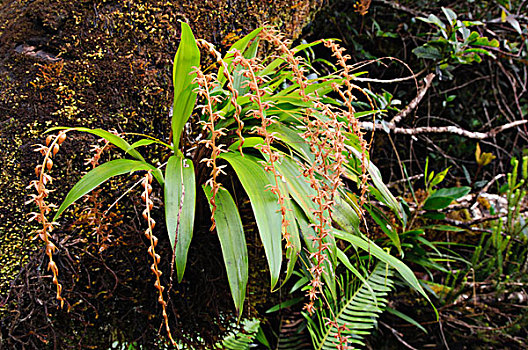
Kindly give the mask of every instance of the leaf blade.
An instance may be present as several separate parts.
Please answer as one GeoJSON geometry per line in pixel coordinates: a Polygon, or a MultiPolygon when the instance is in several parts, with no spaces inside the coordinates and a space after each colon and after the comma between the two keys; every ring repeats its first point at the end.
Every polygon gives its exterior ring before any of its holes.
{"type": "Polygon", "coordinates": [[[269,175],[258,163],[258,158],[247,154],[243,156],[235,152],[223,153],[219,158],[225,159],[232,166],[236,173],[250,200],[266,255],[270,271],[272,289],[276,284],[279,277],[282,262],[281,231],[281,223],[282,219],[279,212],[280,208],[277,202],[277,197],[265,188],[271,183],[269,175]]]}
{"type": "MultiPolygon", "coordinates": [[[[228,191],[220,187],[214,199],[217,207],[214,216],[218,237],[220,241],[231,292],[239,318],[242,314],[248,278],[248,257],[246,241],[240,216],[235,203],[228,191]]],[[[212,198],[211,187],[203,185],[202,187],[208,199],[212,198]]]]}
{"type": "Polygon", "coordinates": [[[143,161],[132,160],[128,159],[117,159],[105,163],[91,170],[78,181],[69,192],[63,201],[53,219],[54,221],[72,204],[80,198],[88,193],[112,177],[135,171],[144,170],[158,170],[155,167],[143,161]]]}
{"type": "Polygon", "coordinates": [[[187,23],[181,22],[181,40],[176,54],[174,59],[173,72],[174,99],[173,104],[173,110],[171,126],[172,127],[174,150],[178,149],[181,134],[184,126],[193,111],[196,100],[197,93],[194,91],[197,84],[193,83],[196,73],[192,73],[194,67],[199,67],[200,63],[200,52],[197,45],[192,31],[187,23]]]}
{"type": "Polygon", "coordinates": [[[181,155],[174,155],[169,158],[166,170],[164,194],[165,211],[165,215],[167,231],[171,245],[174,251],[174,257],[177,270],[178,282],[182,281],[185,270],[188,250],[193,234],[196,200],[196,189],[194,168],[192,161],[186,159],[181,155]]]}

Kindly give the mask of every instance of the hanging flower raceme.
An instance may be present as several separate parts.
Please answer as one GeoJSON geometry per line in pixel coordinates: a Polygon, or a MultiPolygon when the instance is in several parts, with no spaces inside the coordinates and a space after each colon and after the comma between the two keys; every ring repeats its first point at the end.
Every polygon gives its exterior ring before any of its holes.
{"type": "Polygon", "coordinates": [[[38,208],[38,212],[32,212],[28,221],[36,221],[43,227],[36,231],[36,235],[34,239],[39,238],[44,242],[46,254],[49,260],[48,265],[48,270],[52,271],[53,281],[56,287],[56,297],[62,308],[65,300],[62,296],[62,286],[59,282],[58,278],[59,274],[58,268],[54,260],[53,255],[57,249],[56,245],[52,241],[51,233],[55,223],[48,221],[47,216],[56,206],[45,201],[51,191],[45,187],[52,182],[52,178],[49,174],[53,166],[52,158],[58,153],[60,146],[66,139],[66,132],[62,131],[56,136],[47,136],[45,145],[37,145],[36,152],[40,152],[44,157],[43,162],[35,167],[35,172],[38,180],[32,180],[27,188],[33,188],[38,193],[30,195],[31,199],[25,204],[34,203],[38,208]]]}

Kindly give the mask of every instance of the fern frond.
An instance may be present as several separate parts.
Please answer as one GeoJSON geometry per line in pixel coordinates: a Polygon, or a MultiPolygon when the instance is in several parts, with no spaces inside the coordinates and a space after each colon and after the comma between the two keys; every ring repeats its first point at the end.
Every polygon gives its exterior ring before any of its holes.
{"type": "Polygon", "coordinates": [[[216,345],[215,349],[232,350],[249,350],[251,345],[253,344],[258,332],[260,325],[260,321],[256,319],[247,319],[241,322],[244,324],[243,330],[235,331],[230,334],[223,339],[220,343],[216,345]]]}
{"type": "Polygon", "coordinates": [[[359,345],[365,345],[362,340],[366,336],[370,334],[371,329],[375,327],[379,316],[387,303],[387,295],[394,283],[392,279],[393,273],[385,263],[378,263],[372,273],[365,279],[365,283],[350,281],[347,274],[342,280],[342,289],[341,300],[330,305],[332,310],[322,307],[317,310],[315,317],[308,319],[308,327],[315,349],[320,350],[328,350],[335,349],[340,344],[342,348],[350,349],[359,345]],[[343,344],[343,339],[346,339],[346,344],[343,344]]]}
{"type": "Polygon", "coordinates": [[[298,350],[309,349],[311,345],[309,336],[306,330],[306,322],[300,312],[295,312],[292,314],[282,318],[277,347],[276,350],[298,350]]]}

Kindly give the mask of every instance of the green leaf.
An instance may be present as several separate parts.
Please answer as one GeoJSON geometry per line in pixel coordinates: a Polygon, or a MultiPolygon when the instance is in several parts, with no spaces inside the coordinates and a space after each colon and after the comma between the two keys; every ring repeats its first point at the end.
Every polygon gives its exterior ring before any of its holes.
{"type": "Polygon", "coordinates": [[[500,45],[497,39],[494,39],[490,41],[487,37],[480,37],[471,43],[473,44],[471,45],[485,46],[498,48],[500,45]]]}
{"type": "Polygon", "coordinates": [[[463,187],[459,187],[443,188],[438,190],[432,195],[429,197],[450,197],[454,200],[461,198],[465,196],[470,193],[471,189],[471,187],[467,186],[461,186],[463,187]]]}
{"type": "Polygon", "coordinates": [[[310,198],[311,198],[317,194],[304,179],[300,166],[292,159],[286,156],[284,156],[281,163],[277,163],[276,166],[279,172],[284,178],[287,184],[289,192],[296,202],[302,209],[308,218],[313,221],[314,217],[312,211],[316,209],[315,205],[310,198]]]}
{"type": "Polygon", "coordinates": [[[461,232],[466,231],[463,229],[455,226],[447,225],[443,225],[439,224],[437,225],[430,225],[422,227],[422,229],[431,229],[440,231],[444,231],[461,232]]]}
{"type": "Polygon", "coordinates": [[[436,197],[431,197],[427,198],[423,206],[423,209],[428,210],[439,210],[444,209],[450,205],[454,198],[450,197],[446,197],[434,196],[436,197]]]}
{"type": "MultiPolygon", "coordinates": [[[[327,251],[329,254],[323,263],[323,279],[327,287],[330,291],[333,297],[337,298],[335,279],[335,269],[337,258],[337,249],[335,240],[332,235],[329,235],[324,238],[323,243],[328,244],[329,248],[327,251]]],[[[298,205],[294,205],[295,215],[301,231],[303,235],[303,238],[307,249],[310,253],[314,253],[318,248],[314,245],[317,234],[311,224],[303,213],[301,209],[298,205]]]]}
{"type": "Polygon", "coordinates": [[[427,212],[422,215],[422,217],[431,219],[436,220],[443,220],[447,217],[446,216],[444,213],[438,212],[427,212]]]}
{"type": "MultiPolygon", "coordinates": [[[[228,191],[220,187],[215,197],[216,209],[214,216],[216,224],[216,229],[221,245],[229,283],[232,295],[239,317],[242,315],[243,306],[245,297],[248,278],[248,259],[247,246],[240,216],[236,204],[228,191]]],[[[209,201],[212,198],[211,187],[203,185],[203,189],[209,201]]]]}
{"type": "Polygon", "coordinates": [[[431,14],[427,17],[429,18],[418,17],[416,18],[422,21],[427,23],[434,24],[439,27],[439,28],[445,32],[446,28],[445,24],[435,15],[434,14],[431,14]]]}
{"type": "Polygon", "coordinates": [[[443,181],[449,170],[449,167],[448,167],[441,172],[435,175],[431,182],[430,186],[433,187],[437,185],[443,181]]]}
{"type": "Polygon", "coordinates": [[[258,158],[247,154],[242,157],[239,153],[232,152],[223,154],[218,157],[227,160],[235,171],[250,200],[251,204],[270,270],[272,289],[278,281],[282,260],[282,250],[281,243],[282,239],[281,230],[282,229],[280,209],[276,195],[266,188],[273,182],[269,175],[258,162],[258,158]]]}
{"type": "Polygon", "coordinates": [[[315,158],[306,140],[299,135],[299,132],[287,126],[282,123],[274,123],[267,128],[269,132],[273,133],[277,139],[281,140],[286,146],[290,147],[298,153],[304,158],[312,162],[315,162],[315,158]]]}
{"type": "MultiPolygon", "coordinates": [[[[396,199],[392,194],[383,181],[381,174],[378,168],[367,158],[367,168],[374,187],[369,190],[374,193],[377,199],[386,205],[393,210],[393,211],[400,219],[405,217],[402,206],[396,199]],[[374,191],[374,189],[378,192],[374,191]]],[[[361,159],[361,152],[353,147],[349,147],[348,151],[352,153],[357,159],[361,159]]],[[[345,175],[352,177],[355,176],[354,171],[351,167],[349,163],[345,165],[347,172],[345,175]]]]}
{"type": "MultiPolygon", "coordinates": [[[[260,137],[249,137],[244,139],[244,142],[242,148],[254,148],[255,146],[262,145],[266,142],[265,141],[264,139],[260,137]]],[[[236,151],[238,148],[241,142],[241,140],[237,140],[227,148],[232,151],[236,151]]]]}
{"type": "Polygon", "coordinates": [[[286,309],[291,306],[297,304],[305,299],[302,297],[298,297],[300,298],[289,299],[282,302],[272,307],[265,311],[265,313],[271,313],[284,309],[286,309]]]}
{"type": "Polygon", "coordinates": [[[255,339],[259,342],[269,350],[271,350],[272,349],[270,343],[266,337],[266,336],[262,328],[262,326],[259,327],[259,328],[255,339]]]}
{"type": "Polygon", "coordinates": [[[257,319],[246,319],[242,321],[243,326],[243,332],[242,330],[231,332],[224,339],[213,346],[213,349],[232,350],[249,350],[252,346],[254,342],[255,338],[257,338],[260,328],[260,321],[257,319]]]}
{"type": "Polygon", "coordinates": [[[470,192],[471,188],[467,186],[461,187],[443,188],[436,191],[426,199],[423,208],[426,210],[440,210],[445,208],[449,206],[451,202],[455,200],[465,196],[470,192]]]}
{"type": "Polygon", "coordinates": [[[386,307],[385,311],[396,316],[409,323],[415,326],[419,329],[426,334],[428,334],[427,330],[420,324],[416,321],[407,315],[404,314],[399,311],[389,307],[386,307]]]}
{"type": "Polygon", "coordinates": [[[346,255],[342,250],[338,248],[337,251],[337,255],[338,259],[350,272],[363,283],[364,283],[369,290],[374,300],[376,299],[375,293],[374,292],[361,273],[351,264],[349,259],[346,255]]]}
{"type": "Polygon", "coordinates": [[[455,26],[457,18],[457,14],[452,10],[448,8],[442,7],[442,11],[443,11],[446,17],[452,26],[455,26]]]}
{"type": "Polygon", "coordinates": [[[82,127],[69,128],[65,127],[55,127],[48,130],[47,132],[57,130],[65,130],[86,132],[105,139],[112,144],[128,153],[135,158],[139,160],[143,161],[145,160],[141,154],[136,150],[126,141],[121,137],[102,129],[93,129],[82,127]]]}
{"type": "MultiPolygon", "coordinates": [[[[373,242],[365,238],[357,236],[341,230],[334,230],[335,236],[336,238],[344,240],[376,257],[378,259],[388,264],[399,272],[401,276],[406,283],[417,291],[429,301],[430,300],[415,276],[412,270],[403,263],[403,262],[389,254],[373,242]]],[[[435,311],[437,313],[436,308],[435,311]]]]}
{"type": "MultiPolygon", "coordinates": [[[[374,207],[369,208],[367,205],[366,207],[367,210],[376,223],[379,225],[382,230],[392,242],[397,249],[400,255],[402,255],[402,252],[400,238],[397,232],[389,223],[390,221],[384,216],[382,212],[378,210],[374,207]]],[[[352,230],[346,230],[350,232],[352,230]]]]}
{"type": "Polygon", "coordinates": [[[347,277],[342,280],[343,295],[339,303],[330,303],[331,312],[321,308],[316,309],[317,317],[314,319],[308,319],[308,328],[314,344],[314,349],[321,350],[328,350],[335,349],[340,342],[336,325],[344,326],[340,331],[342,335],[348,338],[347,345],[364,345],[362,340],[376,325],[376,320],[383,311],[383,307],[388,303],[388,293],[394,284],[392,270],[387,268],[386,264],[378,263],[371,274],[367,277],[363,283],[355,283],[347,277]]]}
{"type": "MultiPolygon", "coordinates": [[[[233,44],[228,51],[227,55],[223,59],[228,66],[232,61],[234,57],[232,50],[237,50],[241,52],[245,51],[250,41],[254,39],[260,32],[263,28],[261,27],[256,29],[233,44]]],[[[218,70],[218,81],[221,86],[226,82],[227,78],[223,72],[224,70],[222,66],[218,70]]]]}
{"type": "MultiPolygon", "coordinates": [[[[250,90],[248,82],[250,78],[243,75],[244,68],[240,65],[238,65],[233,73],[234,79],[234,83],[233,85],[234,89],[238,91],[239,96],[243,96],[247,94],[250,90]]],[[[251,59],[255,57],[258,49],[259,42],[257,38],[247,49],[242,55],[247,59],[251,59]]]]}
{"type": "Polygon", "coordinates": [[[177,270],[178,282],[182,281],[186,265],[188,249],[193,235],[194,220],[195,216],[196,194],[195,174],[192,160],[184,159],[182,155],[174,155],[169,158],[166,169],[164,194],[165,214],[166,225],[169,239],[174,252],[174,256],[177,270]]]}
{"type": "Polygon", "coordinates": [[[437,60],[442,58],[442,55],[439,49],[433,46],[431,46],[426,44],[413,49],[412,51],[418,58],[429,59],[437,60]]]}
{"type": "Polygon", "coordinates": [[[198,48],[193,34],[188,24],[181,22],[181,40],[174,60],[173,71],[174,100],[173,104],[172,127],[174,150],[178,149],[181,134],[185,124],[193,111],[196,100],[196,92],[194,91],[197,86],[193,81],[197,74],[192,73],[194,67],[200,67],[200,52],[198,48]]]}
{"type": "Polygon", "coordinates": [[[91,170],[78,181],[69,192],[60,206],[52,221],[54,221],[72,204],[80,198],[87,194],[100,185],[112,177],[123,174],[143,170],[157,170],[155,167],[143,161],[132,160],[128,159],[117,159],[105,163],[91,170]]]}
{"type": "Polygon", "coordinates": [[[338,194],[334,199],[335,204],[332,209],[332,218],[343,230],[350,231],[354,230],[359,228],[360,220],[356,209],[351,206],[348,202],[343,199],[338,194]]]}
{"type": "Polygon", "coordinates": [[[131,150],[139,147],[146,146],[150,145],[154,143],[157,143],[157,141],[153,139],[141,139],[141,140],[134,142],[130,147],[131,149],[126,153],[130,153],[131,150]]]}
{"type": "Polygon", "coordinates": [[[279,184],[280,190],[285,196],[284,205],[287,211],[285,215],[286,219],[289,224],[286,229],[289,234],[289,238],[291,245],[286,252],[286,256],[288,259],[287,267],[286,271],[286,275],[282,283],[282,285],[288,281],[292,274],[294,270],[295,264],[297,260],[301,247],[300,237],[298,225],[293,211],[293,204],[292,200],[289,195],[285,184],[281,181],[279,184]]]}
{"type": "MultiPolygon", "coordinates": [[[[496,58],[496,56],[491,52],[485,49],[479,48],[470,48],[463,51],[464,56],[465,55],[474,54],[481,54],[494,58],[496,58]]],[[[473,58],[477,61],[480,59],[477,55],[473,58]]]]}

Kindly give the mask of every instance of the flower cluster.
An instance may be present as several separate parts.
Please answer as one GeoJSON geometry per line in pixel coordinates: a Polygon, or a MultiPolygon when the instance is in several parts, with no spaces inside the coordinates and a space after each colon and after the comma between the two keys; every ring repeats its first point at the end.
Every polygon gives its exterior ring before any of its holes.
{"type": "Polygon", "coordinates": [[[203,130],[209,134],[211,138],[200,141],[207,148],[211,150],[211,154],[209,158],[203,158],[200,162],[205,162],[207,166],[211,168],[211,176],[205,185],[210,186],[212,195],[210,200],[211,208],[211,222],[212,220],[211,232],[216,226],[214,217],[216,210],[216,206],[215,197],[222,184],[218,182],[218,175],[225,174],[222,168],[226,166],[217,166],[217,158],[224,150],[224,144],[218,144],[218,141],[221,137],[226,135],[225,129],[218,129],[214,126],[218,120],[224,118],[220,112],[216,110],[215,106],[221,102],[220,96],[212,96],[211,91],[218,86],[214,75],[210,74],[205,74],[198,68],[195,69],[196,76],[195,81],[198,85],[197,94],[205,103],[197,108],[202,107],[202,114],[209,117],[208,121],[203,122],[203,130]]]}
{"type": "Polygon", "coordinates": [[[336,330],[335,338],[339,339],[338,340],[338,344],[334,343],[335,347],[336,345],[336,350],[344,350],[355,349],[350,345],[350,336],[347,336],[342,333],[349,332],[349,330],[346,324],[339,324],[336,319],[332,320],[326,317],[326,321],[325,325],[328,326],[335,328],[336,330]]]}
{"type": "MultiPolygon", "coordinates": [[[[84,197],[84,202],[89,204],[88,208],[83,211],[83,214],[80,219],[85,221],[89,225],[93,227],[93,231],[98,240],[100,252],[106,250],[111,242],[110,235],[114,224],[112,219],[119,217],[116,213],[105,211],[103,209],[103,203],[100,198],[101,189],[97,189],[84,197]]],[[[93,169],[97,167],[104,152],[113,147],[112,144],[107,140],[102,138],[97,140],[97,143],[91,145],[90,151],[92,155],[91,157],[85,159],[85,165],[89,165],[93,169]]],[[[117,131],[114,129],[109,131],[114,134],[118,135],[117,131]]]]}
{"type": "Polygon", "coordinates": [[[303,175],[316,194],[311,198],[317,208],[313,210],[315,221],[313,225],[316,235],[311,238],[315,248],[310,255],[311,264],[310,271],[311,275],[310,288],[307,293],[310,301],[305,305],[305,309],[311,314],[314,310],[314,303],[321,291],[323,283],[324,265],[328,260],[328,237],[330,233],[332,209],[337,192],[343,186],[342,178],[347,160],[345,154],[345,132],[350,131],[359,137],[362,153],[361,165],[362,169],[361,180],[361,204],[363,204],[367,187],[366,165],[367,144],[359,127],[352,104],[354,99],[353,90],[359,88],[351,83],[351,68],[346,62],[348,56],[343,54],[344,50],[332,41],[324,41],[325,45],[331,49],[339,64],[342,69],[341,75],[345,85],[345,90],[341,91],[341,84],[334,83],[333,87],[344,102],[346,109],[333,109],[329,104],[322,102],[316,91],[308,94],[307,89],[309,83],[305,73],[303,59],[295,54],[289,47],[289,43],[281,33],[269,28],[264,28],[261,34],[261,38],[273,44],[282,55],[281,57],[288,65],[298,86],[298,91],[304,102],[312,101],[312,108],[306,108],[304,115],[303,122],[306,128],[303,137],[308,143],[312,153],[315,157],[315,162],[305,167],[303,175]],[[343,118],[346,122],[340,121],[343,118]]]}
{"type": "Polygon", "coordinates": [[[234,77],[230,72],[230,67],[222,57],[221,53],[214,47],[214,45],[202,39],[198,39],[197,42],[198,46],[205,48],[208,52],[214,56],[217,61],[221,66],[223,70],[222,73],[226,78],[227,82],[226,87],[230,94],[230,102],[234,109],[233,117],[236,121],[238,126],[236,132],[236,133],[239,138],[240,142],[238,146],[239,152],[243,155],[242,149],[244,142],[244,138],[242,134],[242,131],[244,127],[244,123],[240,117],[242,112],[242,108],[237,101],[239,96],[238,91],[235,87],[234,77]]]}
{"type": "Polygon", "coordinates": [[[259,148],[267,160],[262,162],[265,171],[273,175],[274,179],[274,184],[270,184],[268,188],[271,192],[277,196],[279,206],[280,206],[282,232],[283,238],[286,242],[286,248],[291,248],[291,243],[290,234],[288,231],[289,222],[286,218],[287,209],[284,202],[288,199],[280,189],[279,183],[283,179],[276,168],[275,164],[281,160],[281,154],[273,150],[272,145],[274,141],[274,136],[269,132],[267,128],[274,123],[274,119],[266,114],[266,110],[271,107],[271,103],[263,100],[268,90],[260,86],[265,82],[265,78],[257,74],[262,67],[259,64],[257,58],[248,59],[239,51],[234,51],[233,65],[239,65],[243,68],[241,72],[242,76],[246,78],[245,86],[249,87],[249,92],[245,95],[258,108],[248,111],[248,115],[260,120],[260,125],[256,126],[254,131],[264,139],[264,144],[259,148]]]}
{"type": "Polygon", "coordinates": [[[308,292],[309,301],[304,308],[311,314],[314,310],[314,304],[323,285],[322,278],[324,271],[324,264],[328,259],[328,243],[325,242],[329,234],[331,205],[333,194],[329,194],[327,190],[329,186],[325,182],[329,177],[324,175],[322,181],[318,175],[330,173],[327,160],[330,153],[326,143],[331,141],[340,132],[328,127],[327,122],[317,117],[317,108],[322,107],[317,94],[308,94],[306,90],[308,83],[302,64],[302,59],[296,56],[289,48],[289,42],[279,33],[271,29],[263,29],[262,38],[275,45],[292,71],[296,83],[299,87],[299,93],[304,102],[312,101],[314,106],[305,110],[303,121],[306,127],[303,137],[308,143],[316,161],[304,169],[303,176],[317,194],[310,199],[316,204],[316,208],[313,212],[315,217],[314,229],[316,233],[316,237],[309,237],[313,242],[315,250],[310,255],[311,264],[310,271],[312,278],[308,292]]]}
{"type": "Polygon", "coordinates": [[[151,211],[153,207],[153,202],[150,198],[152,191],[152,180],[153,176],[149,170],[143,179],[141,184],[144,190],[141,196],[142,201],[145,203],[145,208],[142,214],[143,218],[147,221],[148,226],[145,232],[146,238],[150,241],[150,245],[147,251],[153,260],[151,267],[151,271],[155,274],[156,280],[154,284],[159,294],[158,301],[162,307],[162,313],[167,333],[172,345],[176,346],[177,345],[173,339],[172,336],[169,325],[168,315],[166,310],[167,304],[164,299],[163,294],[164,288],[161,284],[161,278],[162,273],[158,268],[161,258],[156,252],[155,249],[158,243],[158,238],[152,233],[156,223],[154,219],[151,216],[151,211]]]}
{"type": "Polygon", "coordinates": [[[330,48],[337,60],[338,64],[342,69],[340,74],[344,79],[345,90],[343,91],[340,84],[333,84],[332,86],[336,92],[340,95],[346,106],[346,110],[342,112],[346,119],[352,132],[358,137],[361,149],[361,180],[360,189],[361,193],[360,200],[360,208],[362,208],[366,199],[367,184],[368,178],[367,167],[368,163],[367,159],[367,155],[369,151],[369,146],[364,137],[364,133],[359,127],[357,118],[355,116],[355,110],[351,102],[357,99],[352,92],[355,90],[362,94],[369,102],[373,110],[375,108],[372,100],[368,94],[361,88],[351,82],[353,79],[351,75],[352,67],[347,62],[350,58],[349,54],[344,54],[345,49],[332,40],[324,40],[324,45],[329,48],[330,48]]]}
{"type": "Polygon", "coordinates": [[[44,157],[42,164],[36,166],[35,169],[37,180],[32,180],[27,188],[32,188],[36,190],[37,194],[30,194],[31,199],[25,204],[35,203],[38,208],[38,212],[32,212],[28,221],[36,220],[43,227],[37,231],[35,238],[40,238],[45,244],[46,254],[49,259],[48,266],[48,270],[51,270],[53,277],[53,282],[56,287],[56,297],[63,308],[65,300],[62,296],[62,286],[58,280],[58,268],[53,258],[53,254],[57,249],[56,245],[51,240],[51,233],[53,230],[54,223],[47,220],[47,216],[55,205],[45,202],[50,192],[51,191],[45,187],[52,182],[52,177],[48,174],[51,170],[53,166],[53,162],[52,158],[58,153],[60,146],[66,139],[66,132],[62,131],[56,136],[50,135],[47,137],[45,145],[38,144],[35,152],[40,152],[44,157]]]}

